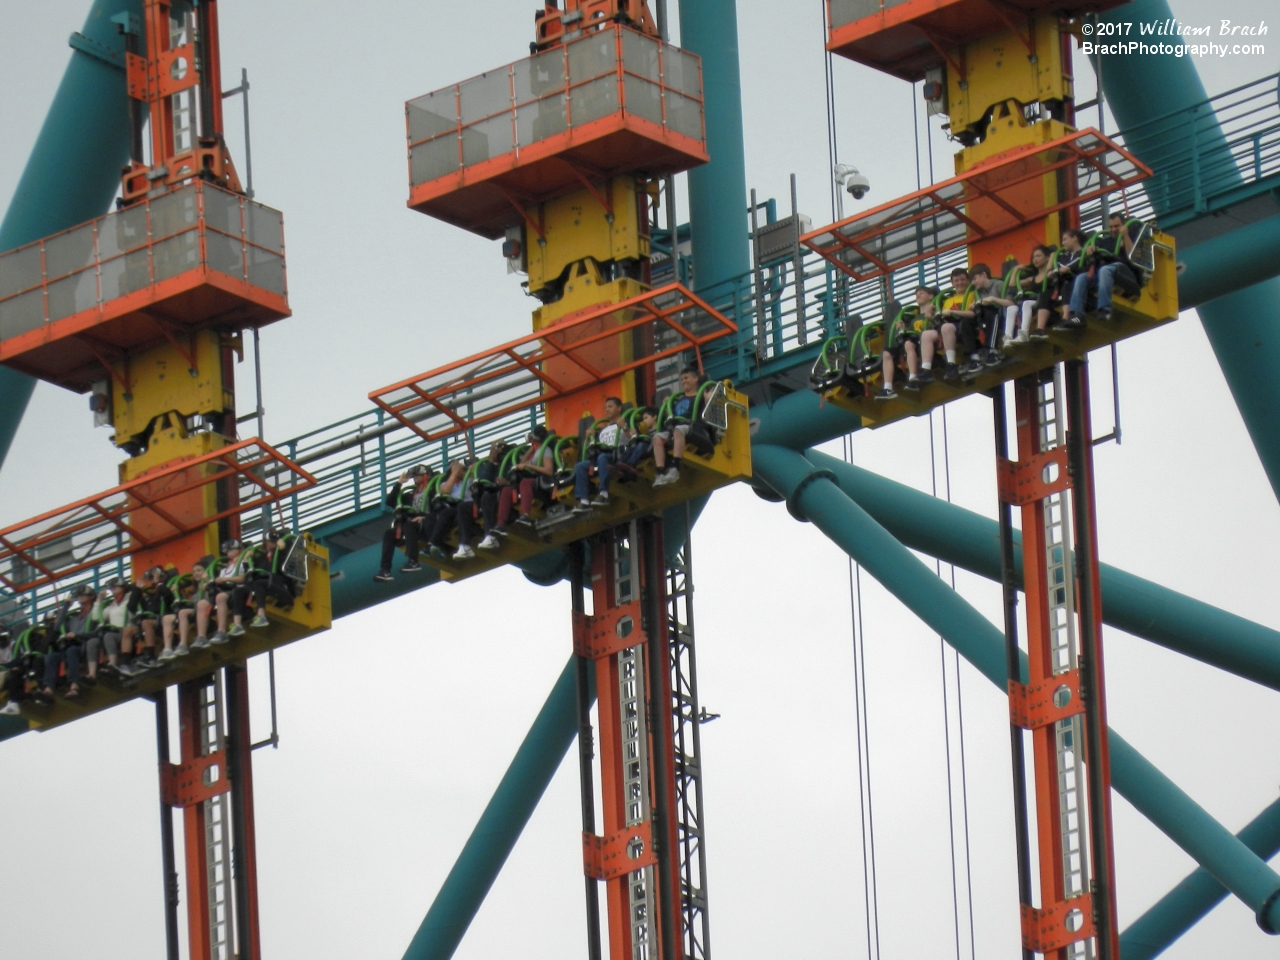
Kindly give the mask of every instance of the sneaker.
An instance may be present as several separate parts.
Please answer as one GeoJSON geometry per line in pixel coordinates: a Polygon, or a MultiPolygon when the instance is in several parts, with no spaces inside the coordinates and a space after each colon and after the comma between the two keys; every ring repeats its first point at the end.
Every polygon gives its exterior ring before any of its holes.
{"type": "Polygon", "coordinates": [[[591,505],[596,506],[607,506],[610,502],[609,494],[606,492],[600,492],[591,501],[591,505]]]}
{"type": "Polygon", "coordinates": [[[168,661],[173,659],[177,656],[173,649],[167,648],[161,651],[158,658],[161,661],[168,661]]]}
{"type": "MultiPolygon", "coordinates": [[[[373,578],[373,582],[392,582],[394,578],[389,571],[379,571],[373,578]]],[[[197,640],[197,645],[199,645],[199,640],[197,640]]]]}
{"type": "Polygon", "coordinates": [[[971,378],[975,376],[984,369],[984,363],[979,359],[973,359],[968,362],[961,371],[962,377],[967,377],[971,378]]]}
{"type": "Polygon", "coordinates": [[[227,632],[227,637],[238,637],[244,635],[245,631],[243,624],[234,623],[227,632]]]}
{"type": "Polygon", "coordinates": [[[459,547],[452,557],[453,561],[460,561],[474,558],[476,555],[474,550],[468,545],[459,545],[459,547]]]}
{"type": "Polygon", "coordinates": [[[250,626],[257,629],[265,628],[270,626],[270,621],[264,612],[259,612],[251,622],[250,626]]]}
{"type": "Polygon", "coordinates": [[[20,714],[20,708],[17,702],[10,702],[0,709],[0,716],[15,716],[20,714]]]}
{"type": "MultiPolygon", "coordinates": [[[[401,569],[401,573],[410,573],[419,572],[423,569],[417,561],[408,561],[401,569]]],[[[432,556],[436,556],[439,548],[431,547],[432,556]]],[[[392,578],[388,572],[387,579],[389,580],[392,578]]],[[[440,550],[440,556],[443,556],[443,552],[440,550]]]]}
{"type": "Polygon", "coordinates": [[[136,671],[132,663],[117,663],[114,667],[117,674],[124,678],[131,678],[136,675],[136,671]]]}
{"type": "Polygon", "coordinates": [[[582,501],[574,505],[571,512],[578,515],[586,514],[591,512],[591,506],[589,501],[582,501]]]}
{"type": "Polygon", "coordinates": [[[491,536],[502,537],[508,536],[508,531],[504,525],[499,525],[494,527],[491,533],[491,536]]]}
{"type": "Polygon", "coordinates": [[[1049,335],[1047,330],[1036,329],[1030,332],[1029,337],[1030,340],[1039,342],[1048,340],[1049,335]]]}
{"type": "Polygon", "coordinates": [[[874,395],[874,399],[882,401],[886,401],[891,399],[895,399],[898,396],[891,385],[885,385],[874,395]]]}
{"type": "Polygon", "coordinates": [[[521,513],[516,519],[515,523],[519,526],[531,527],[535,524],[531,516],[532,515],[521,513]]]}
{"type": "Polygon", "coordinates": [[[943,378],[944,382],[952,383],[957,382],[960,378],[959,366],[955,363],[948,363],[944,371],[943,378]]]}
{"type": "Polygon", "coordinates": [[[229,642],[227,634],[222,631],[217,631],[211,639],[211,643],[215,645],[225,644],[229,642]]]}
{"type": "Polygon", "coordinates": [[[931,383],[935,381],[932,370],[922,368],[916,378],[914,378],[918,384],[923,385],[931,383]]]}
{"type": "Polygon", "coordinates": [[[1106,309],[1100,309],[1096,311],[1096,315],[1100,320],[1107,321],[1111,319],[1112,310],[1108,308],[1106,309]]]}
{"type": "Polygon", "coordinates": [[[1000,366],[1004,361],[1003,355],[998,351],[993,349],[987,351],[983,360],[984,366],[990,368],[1000,366]]]}
{"type": "Polygon", "coordinates": [[[501,546],[500,542],[494,534],[490,533],[483,538],[477,546],[481,550],[498,550],[501,546]]]}
{"type": "MultiPolygon", "coordinates": [[[[446,559],[448,555],[443,548],[434,544],[429,547],[429,554],[433,559],[440,560],[446,559]]],[[[411,562],[405,566],[408,567],[420,569],[420,566],[415,562],[411,562]]],[[[414,572],[411,568],[408,572],[414,572]]]]}
{"type": "Polygon", "coordinates": [[[1062,320],[1058,326],[1065,329],[1074,330],[1078,330],[1082,329],[1087,325],[1083,318],[1076,316],[1072,316],[1062,320]]]}
{"type": "Polygon", "coordinates": [[[190,652],[190,646],[185,643],[179,643],[174,652],[178,656],[187,656],[190,652]]]}
{"type": "Polygon", "coordinates": [[[918,392],[920,388],[919,377],[913,376],[908,378],[908,379],[904,385],[904,389],[914,392],[918,392]]]}

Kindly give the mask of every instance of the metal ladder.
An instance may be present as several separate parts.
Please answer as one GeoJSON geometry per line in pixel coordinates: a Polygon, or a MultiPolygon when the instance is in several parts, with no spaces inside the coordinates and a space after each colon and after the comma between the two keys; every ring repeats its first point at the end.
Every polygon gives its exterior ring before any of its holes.
{"type": "MultiPolygon", "coordinates": [[[[229,812],[229,794],[223,793],[203,801],[204,816],[210,944],[210,956],[215,960],[233,960],[234,938],[233,883],[230,851],[231,839],[229,812]]],[[[225,724],[221,670],[205,676],[198,692],[199,699],[201,751],[204,757],[225,748],[225,724]]],[[[218,773],[225,778],[228,772],[224,769],[218,773]]]]}

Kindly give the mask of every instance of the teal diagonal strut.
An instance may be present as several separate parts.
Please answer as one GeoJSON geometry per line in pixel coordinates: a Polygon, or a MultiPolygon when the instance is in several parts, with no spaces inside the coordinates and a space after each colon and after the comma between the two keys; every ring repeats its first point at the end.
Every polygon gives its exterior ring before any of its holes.
{"type": "MultiPolygon", "coordinates": [[[[831,473],[817,468],[797,452],[778,447],[758,446],[753,449],[753,473],[786,500],[791,514],[811,521],[889,591],[1003,691],[1006,687],[1004,635],[838,488],[831,473]]],[[[1280,925],[1280,876],[1117,734],[1109,728],[1113,786],[1129,802],[1254,911],[1263,930],[1273,934],[1280,925]]]]}
{"type": "MultiPolygon", "coordinates": [[[[80,49],[74,51],[0,227],[0,251],[6,251],[104,214],[120,184],[120,169],[129,158],[130,128],[123,69],[80,49]]],[[[35,386],[35,379],[0,367],[0,466],[6,457],[35,386]]],[[[142,0],[94,0],[81,35],[94,44],[123,58],[123,38],[110,18],[123,12],[141,17],[142,0]]]]}
{"type": "MultiPolygon", "coordinates": [[[[1280,279],[1273,279],[1199,305],[1197,312],[1272,487],[1280,497],[1280,372],[1274,360],[1280,350],[1280,279]]],[[[1180,123],[1144,125],[1144,121],[1195,106],[1208,98],[1191,58],[1163,55],[1102,58],[1102,86],[1122,132],[1142,128],[1135,142],[1125,144],[1160,175],[1163,163],[1176,155],[1187,134],[1180,123]]],[[[1161,23],[1175,19],[1166,0],[1136,0],[1102,15],[1105,20],[1141,23],[1161,23]]],[[[1215,118],[1197,126],[1197,149],[1218,145],[1224,136],[1215,118]]],[[[1260,255],[1243,247],[1239,252],[1243,265],[1260,255]]],[[[1160,191],[1152,198],[1158,217],[1162,212],[1160,191]]]]}

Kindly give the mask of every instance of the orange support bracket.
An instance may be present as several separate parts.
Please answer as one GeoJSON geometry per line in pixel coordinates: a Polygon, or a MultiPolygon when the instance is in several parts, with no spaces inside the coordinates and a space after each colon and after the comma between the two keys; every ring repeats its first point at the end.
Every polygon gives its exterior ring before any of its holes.
{"type": "Polygon", "coordinates": [[[1052,494],[1069,488],[1071,484],[1068,468],[1068,455],[1066,446],[1060,446],[1022,461],[1014,461],[997,457],[997,477],[1000,500],[1015,506],[1021,506],[1044,499],[1052,494]]]}
{"type": "Polygon", "coordinates": [[[652,822],[647,820],[603,837],[583,832],[583,846],[584,874],[598,880],[611,880],[642,868],[656,865],[658,861],[652,838],[652,822]]]}
{"type": "Polygon", "coordinates": [[[575,653],[587,659],[598,660],[623,650],[646,642],[646,635],[641,628],[642,618],[641,603],[637,600],[619,607],[612,608],[597,616],[590,616],[573,611],[573,640],[575,653]]]}
{"type": "Polygon", "coordinates": [[[178,764],[166,763],[161,766],[161,801],[169,807],[178,808],[190,807],[222,794],[230,792],[230,781],[227,775],[226,750],[220,750],[209,754],[195,757],[178,764]]]}
{"type": "Polygon", "coordinates": [[[1015,681],[1008,681],[1010,718],[1012,723],[1024,729],[1038,729],[1079,714],[1084,710],[1079,669],[1073,669],[1053,676],[1043,682],[1024,685],[1015,681]]]}
{"type": "Polygon", "coordinates": [[[1023,945],[1034,952],[1047,954],[1076,942],[1095,936],[1092,895],[1085,894],[1073,899],[1057,903],[1042,909],[1021,905],[1021,921],[1023,945]]]}

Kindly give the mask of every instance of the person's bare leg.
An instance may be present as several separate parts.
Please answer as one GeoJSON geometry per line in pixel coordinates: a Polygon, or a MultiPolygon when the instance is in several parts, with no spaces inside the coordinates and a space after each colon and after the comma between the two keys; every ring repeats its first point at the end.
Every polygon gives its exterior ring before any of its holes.
{"type": "Polygon", "coordinates": [[[196,633],[198,638],[207,637],[208,633],[208,629],[209,617],[212,606],[208,600],[204,599],[197,602],[196,613],[196,633]]]}
{"type": "Polygon", "coordinates": [[[672,455],[674,459],[682,459],[686,445],[686,437],[683,431],[677,429],[673,431],[672,450],[672,455]]]}
{"type": "Polygon", "coordinates": [[[882,366],[883,384],[886,389],[892,389],[895,372],[895,366],[891,352],[885,351],[882,355],[882,366]]]}
{"type": "Polygon", "coordinates": [[[144,645],[148,653],[154,653],[156,641],[155,634],[155,621],[151,619],[142,621],[142,629],[144,645]]]}
{"type": "Polygon", "coordinates": [[[908,369],[910,378],[914,379],[918,376],[919,368],[919,358],[916,345],[913,341],[907,340],[904,344],[904,348],[907,360],[908,369]]]}
{"type": "Polygon", "coordinates": [[[937,350],[937,346],[939,335],[937,331],[931,329],[924,331],[921,335],[921,343],[922,365],[927,369],[931,368],[933,360],[937,350]]]}
{"type": "Polygon", "coordinates": [[[955,325],[951,323],[943,324],[941,331],[944,349],[946,352],[948,364],[955,362],[954,355],[957,344],[957,334],[955,325]]]}
{"type": "Polygon", "coordinates": [[[664,437],[659,436],[655,436],[652,443],[655,466],[659,474],[665,470],[666,457],[666,449],[664,437]]]}
{"type": "Polygon", "coordinates": [[[172,649],[173,630],[176,619],[176,614],[165,614],[162,618],[161,622],[162,628],[162,642],[164,651],[172,649]]]}
{"type": "Polygon", "coordinates": [[[219,633],[225,633],[227,628],[227,621],[229,612],[228,607],[229,596],[225,593],[219,593],[215,597],[217,629],[219,633]]]}
{"type": "Polygon", "coordinates": [[[137,629],[135,625],[130,624],[123,628],[121,638],[121,651],[126,654],[132,655],[134,646],[133,641],[137,633],[137,629]]]}
{"type": "Polygon", "coordinates": [[[1037,328],[1040,330],[1046,330],[1051,314],[1051,310],[1042,308],[1038,311],[1037,320],[1037,328]]]}

